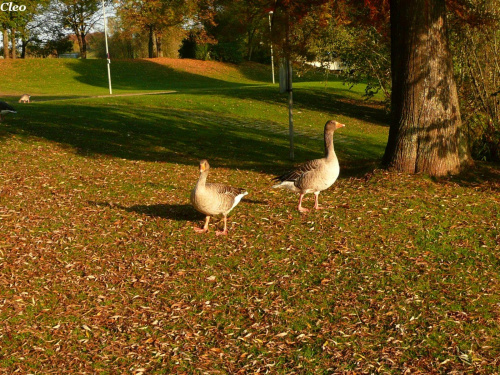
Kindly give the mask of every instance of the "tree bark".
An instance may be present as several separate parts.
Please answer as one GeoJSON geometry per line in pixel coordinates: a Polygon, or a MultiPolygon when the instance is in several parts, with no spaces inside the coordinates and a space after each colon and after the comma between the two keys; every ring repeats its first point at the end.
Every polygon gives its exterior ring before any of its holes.
{"type": "Polygon", "coordinates": [[[11,35],[12,53],[12,59],[16,59],[17,52],[16,39],[15,34],[16,30],[14,29],[15,28],[11,29],[11,35]]]}
{"type": "Polygon", "coordinates": [[[77,34],[76,32],[76,36],[79,47],[80,52],[80,56],[82,59],[86,59],[86,45],[84,45],[85,41],[85,36],[82,36],[82,34],[78,32],[77,34]]]}
{"type": "Polygon", "coordinates": [[[4,54],[4,58],[7,59],[10,57],[9,52],[9,41],[8,32],[6,28],[4,28],[3,31],[3,42],[4,54]]]}
{"type": "Polygon", "coordinates": [[[81,59],[86,59],[87,57],[87,49],[86,34],[82,32],[80,35],[81,42],[80,49],[81,59]]]}
{"type": "Polygon", "coordinates": [[[134,53],[134,49],[131,41],[129,39],[126,43],[127,49],[127,54],[128,58],[132,59],[135,58],[134,53]]]}
{"type": "Polygon", "coordinates": [[[470,154],[463,134],[456,85],[454,79],[451,53],[449,47],[447,32],[445,0],[391,0],[391,20],[392,110],[392,117],[388,142],[384,157],[384,164],[394,170],[411,173],[423,172],[435,176],[439,176],[458,173],[464,165],[471,162],[470,154]]]}
{"type": "Polygon", "coordinates": [[[26,49],[28,42],[27,40],[22,39],[21,44],[21,53],[20,57],[23,59],[25,59],[26,55],[26,49]]]}
{"type": "Polygon", "coordinates": [[[162,36],[161,34],[157,34],[156,37],[156,48],[157,52],[156,56],[159,57],[163,57],[162,42],[162,36]]]}
{"type": "Polygon", "coordinates": [[[250,61],[251,61],[253,50],[253,42],[256,29],[255,28],[251,28],[253,29],[247,33],[248,40],[247,55],[247,60],[250,61]]]}
{"type": "Polygon", "coordinates": [[[148,54],[149,58],[153,58],[154,56],[154,28],[153,26],[149,26],[149,33],[148,50],[148,54]]]}

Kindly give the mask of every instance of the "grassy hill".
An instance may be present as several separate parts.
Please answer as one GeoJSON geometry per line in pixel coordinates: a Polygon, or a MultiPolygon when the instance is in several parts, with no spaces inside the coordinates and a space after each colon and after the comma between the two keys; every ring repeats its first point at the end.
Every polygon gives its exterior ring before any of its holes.
{"type": "MultiPolygon", "coordinates": [[[[264,67],[258,64],[247,64],[240,67],[230,64],[225,64],[206,61],[169,59],[124,60],[112,61],[111,68],[113,89],[117,94],[130,92],[172,90],[191,88],[212,87],[248,84],[263,83],[264,75],[264,67]]],[[[108,82],[106,60],[50,59],[28,59],[16,61],[2,61],[0,67],[2,74],[6,79],[1,88],[3,94],[21,94],[28,90],[33,96],[84,96],[108,94],[108,82]]]]}
{"type": "MultiPolygon", "coordinates": [[[[500,287],[499,276],[500,168],[485,163],[463,176],[439,179],[391,173],[376,169],[387,139],[387,116],[380,102],[363,100],[363,86],[350,90],[340,81],[305,75],[294,84],[296,163],[323,155],[322,127],[332,117],[348,125],[335,134],[335,149],[341,163],[341,176],[334,186],[319,196],[326,210],[298,214],[296,195],[270,189],[272,176],[289,169],[287,99],[269,81],[269,68],[256,64],[233,65],[189,60],[156,59],[112,62],[115,94],[176,91],[170,94],[92,97],[107,94],[106,63],[96,60],[50,60],[0,61],[0,99],[14,103],[19,114],[8,116],[0,127],[0,373],[130,373],[134,374],[215,373],[335,374],[348,373],[497,373],[500,369],[500,287]],[[204,220],[189,204],[189,195],[198,178],[197,161],[207,157],[212,167],[209,180],[245,187],[250,193],[229,216],[229,237],[216,237],[213,224],[208,235],[197,235],[192,229],[204,220]],[[32,94],[35,102],[23,105],[15,102],[25,92],[32,94]]],[[[307,196],[304,206],[311,207],[313,198],[307,196]]]]}
{"type": "MultiPolygon", "coordinates": [[[[117,94],[146,91],[156,91],[209,88],[225,88],[240,87],[245,85],[268,84],[271,80],[271,74],[270,67],[255,63],[245,63],[238,65],[216,62],[185,59],[155,58],[157,59],[112,60],[111,69],[113,91],[117,94]]],[[[106,61],[94,59],[87,60],[71,59],[28,59],[14,61],[10,60],[0,61],[0,71],[5,80],[2,84],[1,95],[19,95],[28,91],[33,95],[38,97],[57,96],[87,96],[108,94],[108,81],[106,61]]],[[[321,80],[322,75],[309,72],[304,75],[294,77],[294,82],[308,82],[321,80]]],[[[351,91],[356,94],[360,94],[363,88],[361,86],[351,91]]],[[[338,84],[337,80],[333,80],[334,85],[338,84]]]]}
{"type": "MultiPolygon", "coordinates": [[[[284,135],[288,128],[287,95],[278,93],[278,85],[269,84],[269,68],[259,64],[249,63],[239,66],[208,61],[168,59],[116,61],[112,63],[114,95],[134,93],[176,91],[170,95],[92,98],[108,94],[105,62],[100,60],[34,59],[0,62],[0,69],[5,77],[0,94],[0,99],[12,102],[25,92],[31,94],[33,103],[28,106],[17,106],[20,115],[11,118],[10,123],[23,122],[23,130],[94,152],[107,153],[134,153],[139,146],[143,155],[159,143],[166,148],[169,142],[156,136],[157,143],[149,136],[151,117],[172,125],[170,131],[180,133],[177,123],[187,116],[204,118],[209,122],[221,123],[213,126],[224,126],[235,121],[247,123],[259,137],[266,132],[284,135]],[[110,152],[109,147],[115,149],[117,136],[123,150],[110,152]],[[125,117],[135,117],[133,125],[121,119],[125,117]],[[131,132],[148,140],[127,137],[131,132]],[[87,133],[79,137],[74,137],[75,131],[87,133]],[[99,141],[95,142],[95,134],[99,134],[99,141]],[[89,132],[84,130],[90,126],[94,127],[89,132]],[[52,113],[59,114],[50,119],[52,113]]],[[[376,102],[363,100],[364,86],[359,86],[350,91],[338,78],[322,83],[323,75],[307,74],[295,80],[294,89],[294,121],[298,137],[297,144],[299,148],[310,144],[317,152],[317,139],[322,139],[322,128],[327,119],[334,118],[349,125],[339,136],[338,143],[342,143],[350,158],[375,161],[380,158],[387,138],[387,117],[381,105],[376,102]]],[[[188,131],[173,138],[182,141],[179,145],[182,149],[193,147],[189,152],[200,158],[196,146],[190,143],[188,131]]],[[[210,132],[207,144],[219,144],[220,132],[210,132]]],[[[288,141],[286,135],[278,138],[284,153],[278,159],[288,154],[285,149],[288,141]]],[[[200,120],[183,122],[185,126],[193,125],[197,128],[200,120]]],[[[298,155],[299,161],[312,156],[305,153],[298,155]]],[[[250,144],[251,152],[258,151],[250,144]]]]}

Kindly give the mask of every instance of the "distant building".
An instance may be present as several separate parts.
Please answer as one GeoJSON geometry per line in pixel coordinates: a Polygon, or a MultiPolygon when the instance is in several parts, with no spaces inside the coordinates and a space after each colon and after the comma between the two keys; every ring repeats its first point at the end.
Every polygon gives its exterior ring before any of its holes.
{"type": "Polygon", "coordinates": [[[79,56],[80,54],[76,52],[72,53],[66,53],[60,54],[59,53],[58,58],[71,58],[75,59],[79,58],[79,56]]]}
{"type": "Polygon", "coordinates": [[[339,60],[335,60],[337,61],[327,62],[314,61],[312,62],[306,62],[306,64],[321,68],[327,69],[334,72],[341,72],[348,69],[348,67],[339,60]]]}

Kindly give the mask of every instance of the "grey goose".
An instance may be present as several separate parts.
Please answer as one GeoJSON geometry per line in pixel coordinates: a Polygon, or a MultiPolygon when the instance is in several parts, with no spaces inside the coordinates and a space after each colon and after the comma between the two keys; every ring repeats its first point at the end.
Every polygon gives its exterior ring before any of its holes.
{"type": "Polygon", "coordinates": [[[302,206],[302,201],[305,194],[311,193],[315,193],[315,209],[322,209],[318,202],[320,192],[329,188],[338,178],[340,169],[338,160],[334,150],[333,139],[334,131],[345,126],[345,125],[334,120],[331,120],[325,123],[324,132],[325,157],[320,159],[311,160],[304,163],[278,177],[273,179],[278,182],[272,188],[285,188],[300,194],[298,208],[299,212],[305,212],[310,211],[302,206]]]}
{"type": "Polygon", "coordinates": [[[204,233],[208,231],[208,227],[211,216],[222,214],[224,219],[224,231],[216,231],[216,235],[227,235],[227,216],[232,209],[237,205],[244,196],[248,194],[246,190],[241,188],[237,188],[217,183],[208,183],[206,182],[210,167],[208,160],[200,160],[199,165],[200,175],[198,181],[191,194],[191,202],[195,209],[207,216],[203,228],[194,228],[197,233],[204,233]]]}

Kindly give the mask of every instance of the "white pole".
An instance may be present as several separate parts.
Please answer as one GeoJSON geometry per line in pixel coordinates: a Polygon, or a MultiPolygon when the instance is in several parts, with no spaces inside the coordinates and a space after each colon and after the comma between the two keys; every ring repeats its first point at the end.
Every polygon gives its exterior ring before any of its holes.
{"type": "Polygon", "coordinates": [[[286,60],[287,68],[287,88],[289,92],[289,131],[290,153],[290,159],[294,161],[294,142],[293,137],[294,133],[293,110],[293,101],[292,78],[292,66],[291,59],[290,57],[286,60]]]}
{"type": "Polygon", "coordinates": [[[275,84],[275,80],[274,65],[273,51],[272,38],[271,33],[272,35],[272,28],[271,17],[273,13],[273,11],[270,11],[269,14],[269,19],[270,37],[270,41],[271,55],[272,73],[272,78],[273,84],[275,84]]]}
{"type": "Polygon", "coordinates": [[[112,93],[111,77],[110,68],[110,63],[111,63],[108,49],[107,30],[106,22],[105,7],[104,0],[102,0],[103,11],[104,23],[105,43],[106,48],[107,68],[108,74],[109,90],[110,96],[112,93]]]}

